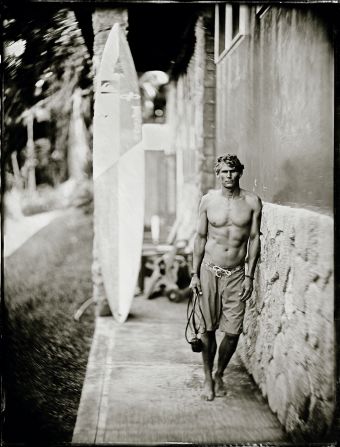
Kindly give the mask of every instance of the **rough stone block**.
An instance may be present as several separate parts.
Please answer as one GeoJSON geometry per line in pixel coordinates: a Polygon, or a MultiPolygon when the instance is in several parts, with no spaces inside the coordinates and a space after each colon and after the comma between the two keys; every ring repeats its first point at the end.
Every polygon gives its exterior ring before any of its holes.
{"type": "Polygon", "coordinates": [[[206,69],[207,71],[211,71],[215,73],[216,71],[216,65],[214,61],[214,57],[211,56],[209,57],[210,56],[206,57],[206,69]]]}
{"type": "Polygon", "coordinates": [[[215,87],[216,85],[216,78],[214,73],[210,71],[206,71],[204,81],[204,87],[215,87]]]}
{"type": "Polygon", "coordinates": [[[295,256],[291,260],[291,272],[294,283],[294,295],[301,295],[303,296],[307,288],[308,284],[308,270],[309,266],[305,260],[295,251],[292,250],[292,252],[295,256]]]}
{"type": "Polygon", "coordinates": [[[304,210],[264,203],[261,230],[261,258],[257,268],[254,299],[249,301],[244,324],[244,335],[240,342],[243,361],[269,403],[289,432],[307,433],[314,430],[312,426],[313,414],[317,413],[320,420],[315,432],[319,432],[331,424],[335,385],[333,298],[333,221],[330,217],[304,210]],[[313,407],[315,399],[323,403],[313,407]]]}
{"type": "Polygon", "coordinates": [[[319,332],[316,336],[317,344],[315,344],[312,337],[310,343],[308,337],[308,344],[306,348],[306,363],[313,387],[313,394],[326,401],[334,401],[335,385],[335,375],[334,330],[331,329],[329,324],[325,320],[321,322],[319,332]]]}
{"type": "Polygon", "coordinates": [[[298,210],[296,217],[295,230],[296,228],[295,237],[295,243],[296,255],[300,257],[305,261],[309,260],[308,259],[308,247],[309,243],[308,224],[308,220],[302,211],[298,210]]]}
{"type": "Polygon", "coordinates": [[[332,323],[334,316],[334,304],[330,303],[324,302],[325,295],[324,291],[319,286],[319,281],[312,281],[306,291],[305,296],[305,309],[306,315],[310,322],[316,325],[323,318],[327,320],[332,323]],[[315,322],[315,317],[317,319],[315,322]]]}
{"type": "Polygon", "coordinates": [[[204,138],[206,138],[212,140],[215,148],[215,125],[210,121],[205,121],[203,124],[203,132],[204,138]]]}
{"type": "Polygon", "coordinates": [[[290,385],[292,394],[294,397],[294,407],[299,419],[307,421],[309,416],[311,396],[312,392],[311,385],[309,378],[308,372],[305,367],[298,363],[295,363],[291,369],[287,369],[287,375],[290,385]]]}
{"type": "Polygon", "coordinates": [[[287,412],[285,424],[286,430],[291,434],[292,434],[296,431],[300,431],[302,429],[298,414],[293,404],[291,404],[288,409],[287,412]]]}
{"type": "Polygon", "coordinates": [[[332,420],[335,406],[334,402],[326,402],[313,396],[310,410],[310,414],[308,423],[309,435],[311,439],[315,439],[313,435],[319,436],[324,434],[328,431],[329,425],[326,421],[328,420],[332,420]]]}
{"type": "Polygon", "coordinates": [[[333,271],[334,238],[333,219],[328,216],[321,216],[318,222],[319,234],[317,245],[318,255],[318,262],[316,268],[317,272],[324,281],[333,271]]]}
{"type": "Polygon", "coordinates": [[[204,138],[204,141],[203,152],[205,156],[212,156],[215,160],[215,142],[214,138],[204,138]]]}
{"type": "Polygon", "coordinates": [[[280,422],[284,424],[286,418],[287,410],[287,406],[290,399],[290,392],[286,376],[282,373],[278,372],[277,368],[274,361],[271,361],[267,368],[266,382],[267,394],[269,404],[271,408],[277,415],[280,422]]]}
{"type": "Polygon", "coordinates": [[[213,87],[206,87],[204,91],[204,102],[207,103],[215,104],[216,100],[216,89],[213,87]]]}
{"type": "Polygon", "coordinates": [[[294,304],[293,286],[294,282],[293,281],[293,276],[292,272],[291,267],[287,270],[287,274],[284,289],[283,287],[284,299],[284,313],[287,318],[288,319],[292,318],[293,315],[296,309],[295,302],[294,304]]]}
{"type": "Polygon", "coordinates": [[[283,372],[285,369],[286,365],[286,361],[287,349],[285,345],[285,342],[283,333],[279,333],[275,339],[274,346],[273,354],[273,358],[277,366],[278,370],[283,372]]]}
{"type": "Polygon", "coordinates": [[[206,102],[205,101],[203,114],[204,118],[204,126],[210,129],[214,128],[215,124],[214,122],[215,112],[215,104],[214,104],[206,102]]]}

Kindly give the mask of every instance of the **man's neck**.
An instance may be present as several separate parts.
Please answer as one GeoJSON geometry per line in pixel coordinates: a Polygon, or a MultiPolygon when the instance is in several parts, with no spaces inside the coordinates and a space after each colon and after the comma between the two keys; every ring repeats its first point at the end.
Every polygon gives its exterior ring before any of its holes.
{"type": "Polygon", "coordinates": [[[229,189],[222,187],[222,195],[226,198],[236,198],[240,196],[240,187],[238,186],[234,187],[236,188],[230,189],[229,189]]]}

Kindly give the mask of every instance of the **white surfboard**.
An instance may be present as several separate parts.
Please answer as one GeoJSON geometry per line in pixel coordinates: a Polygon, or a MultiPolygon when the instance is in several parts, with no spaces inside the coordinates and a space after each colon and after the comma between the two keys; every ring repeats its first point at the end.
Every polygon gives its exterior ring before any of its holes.
{"type": "Polygon", "coordinates": [[[96,82],[93,131],[93,168],[96,240],[106,295],[114,318],[119,322],[124,322],[128,315],[133,298],[138,278],[142,250],[144,222],[144,153],[141,141],[142,137],[141,128],[142,123],[140,98],[137,75],[131,53],[125,35],[117,23],[111,30],[105,46],[96,82]]]}

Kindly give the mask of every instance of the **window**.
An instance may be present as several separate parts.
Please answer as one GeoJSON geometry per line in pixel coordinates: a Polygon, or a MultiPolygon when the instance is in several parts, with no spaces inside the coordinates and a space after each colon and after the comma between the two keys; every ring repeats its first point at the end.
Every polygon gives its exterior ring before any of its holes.
{"type": "Polygon", "coordinates": [[[240,10],[240,5],[232,5],[232,12],[231,10],[232,16],[232,39],[233,39],[239,34],[239,30],[240,10]]]}
{"type": "Polygon", "coordinates": [[[267,13],[270,8],[270,6],[258,5],[256,7],[256,16],[258,19],[262,19],[263,16],[267,13]]]}
{"type": "Polygon", "coordinates": [[[249,13],[247,5],[237,4],[216,4],[215,9],[215,62],[217,62],[233,47],[248,33],[248,15],[249,13]]]}
{"type": "Polygon", "coordinates": [[[218,30],[219,36],[218,34],[219,48],[219,54],[220,54],[224,51],[225,41],[225,5],[218,5],[219,12],[218,13],[218,22],[219,20],[218,26],[219,32],[218,30]]]}

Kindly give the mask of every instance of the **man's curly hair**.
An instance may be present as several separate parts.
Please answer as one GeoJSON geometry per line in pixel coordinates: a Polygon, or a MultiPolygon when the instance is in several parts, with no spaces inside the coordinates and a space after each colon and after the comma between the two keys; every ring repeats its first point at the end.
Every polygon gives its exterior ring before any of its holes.
{"type": "Polygon", "coordinates": [[[236,155],[232,154],[225,154],[227,155],[219,156],[215,164],[215,170],[217,176],[221,170],[222,164],[226,164],[233,168],[237,171],[241,173],[243,172],[244,166],[240,161],[236,155]]]}

